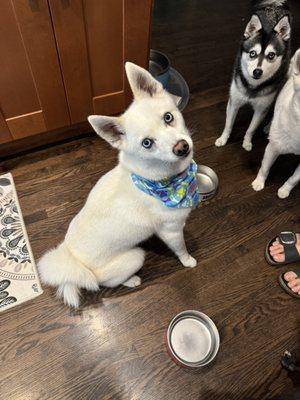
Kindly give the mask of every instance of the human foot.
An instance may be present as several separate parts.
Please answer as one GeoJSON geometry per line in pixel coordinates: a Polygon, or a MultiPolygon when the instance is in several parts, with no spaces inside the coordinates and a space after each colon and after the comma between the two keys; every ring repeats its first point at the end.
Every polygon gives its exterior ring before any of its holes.
{"type": "MultiPolygon", "coordinates": [[[[269,252],[271,256],[274,260],[275,261],[280,263],[285,262],[285,254],[283,245],[280,243],[278,239],[276,239],[272,244],[269,249],[269,252]]],[[[296,234],[296,238],[297,240],[295,245],[300,257],[300,234],[296,234]]]]}
{"type": "Polygon", "coordinates": [[[287,271],[283,276],[285,282],[288,287],[295,293],[299,295],[300,295],[300,277],[293,271],[287,271]]]}

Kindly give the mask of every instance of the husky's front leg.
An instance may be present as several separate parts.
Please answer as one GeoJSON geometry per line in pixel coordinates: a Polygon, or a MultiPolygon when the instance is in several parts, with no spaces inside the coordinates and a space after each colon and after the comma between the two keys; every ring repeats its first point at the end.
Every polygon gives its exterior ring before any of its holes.
{"type": "Polygon", "coordinates": [[[268,109],[261,110],[257,108],[254,112],[254,114],[249,127],[245,135],[243,143],[243,148],[247,151],[251,151],[252,149],[252,139],[255,132],[258,127],[262,122],[266,116],[268,111],[268,109]]]}
{"type": "Polygon", "coordinates": [[[215,145],[218,147],[223,146],[227,143],[229,137],[232,131],[233,125],[240,107],[241,107],[241,104],[230,96],[227,106],[226,115],[226,120],[225,127],[221,136],[215,141],[215,145]]]}
{"type": "Polygon", "coordinates": [[[294,173],[284,184],[278,191],[278,196],[283,199],[288,197],[291,191],[300,181],[300,164],[299,164],[294,173]]]}
{"type": "Polygon", "coordinates": [[[178,257],[181,262],[185,267],[189,267],[193,268],[197,265],[197,261],[187,252],[183,231],[184,225],[173,222],[169,222],[171,223],[166,223],[161,226],[157,232],[157,234],[164,242],[178,257]]]}
{"type": "Polygon", "coordinates": [[[252,183],[252,186],[255,191],[259,191],[263,189],[268,175],[271,167],[279,155],[279,153],[277,149],[270,143],[269,143],[266,148],[261,167],[256,178],[252,183]]]}

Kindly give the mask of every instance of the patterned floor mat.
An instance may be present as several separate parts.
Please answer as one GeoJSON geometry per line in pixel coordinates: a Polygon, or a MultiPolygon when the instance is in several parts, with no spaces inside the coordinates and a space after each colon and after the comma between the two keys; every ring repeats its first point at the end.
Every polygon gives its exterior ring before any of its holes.
{"type": "Polygon", "coordinates": [[[31,299],[43,293],[40,285],[35,264],[19,204],[12,175],[10,174],[0,175],[0,311],[2,311],[31,299]]]}

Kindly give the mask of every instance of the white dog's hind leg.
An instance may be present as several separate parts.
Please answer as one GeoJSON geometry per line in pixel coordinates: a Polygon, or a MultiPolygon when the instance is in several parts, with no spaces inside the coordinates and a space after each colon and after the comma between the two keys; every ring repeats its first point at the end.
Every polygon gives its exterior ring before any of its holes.
{"type": "Polygon", "coordinates": [[[294,173],[284,184],[278,191],[278,196],[283,199],[288,197],[291,191],[300,181],[300,164],[299,164],[294,173]]]}
{"type": "Polygon", "coordinates": [[[93,271],[97,278],[98,282],[101,286],[110,287],[115,287],[121,284],[125,286],[131,287],[135,287],[141,285],[141,279],[137,276],[133,274],[140,270],[143,265],[145,256],[145,252],[140,248],[135,248],[120,254],[116,256],[110,261],[105,265],[95,269],[93,271]]]}
{"type": "Polygon", "coordinates": [[[235,101],[234,101],[231,96],[230,98],[227,105],[226,116],[226,120],[225,127],[221,136],[215,141],[215,145],[218,147],[224,146],[227,142],[230,135],[232,131],[233,125],[240,107],[242,106],[239,102],[235,101]]]}
{"type": "Polygon", "coordinates": [[[266,109],[262,111],[258,109],[254,111],[254,114],[249,127],[248,128],[243,141],[243,148],[247,151],[251,151],[252,149],[252,139],[255,132],[258,127],[264,119],[266,117],[267,111],[266,109]]]}
{"type": "Polygon", "coordinates": [[[252,183],[252,186],[255,191],[259,191],[263,189],[268,175],[271,167],[279,155],[279,153],[275,147],[270,143],[269,143],[266,148],[261,167],[256,178],[252,183]]]}
{"type": "Polygon", "coordinates": [[[185,241],[184,242],[183,226],[172,222],[174,223],[170,223],[162,225],[157,233],[157,234],[165,243],[178,257],[181,262],[185,267],[189,267],[193,268],[197,265],[197,261],[187,252],[185,241]]]}

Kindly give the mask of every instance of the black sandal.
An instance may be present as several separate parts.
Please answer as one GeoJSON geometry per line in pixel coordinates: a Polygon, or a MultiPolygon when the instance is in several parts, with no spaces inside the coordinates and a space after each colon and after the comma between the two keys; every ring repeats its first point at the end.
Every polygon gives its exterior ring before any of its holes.
{"type": "MultiPolygon", "coordinates": [[[[279,276],[279,283],[282,288],[291,296],[295,298],[296,298],[300,299],[300,294],[297,293],[292,291],[292,289],[287,285],[287,281],[284,278],[284,274],[287,272],[283,273],[279,276]]],[[[298,276],[299,280],[300,278],[300,267],[299,267],[292,270],[290,271],[293,272],[298,276]]]]}
{"type": "Polygon", "coordinates": [[[269,242],[266,247],[265,252],[265,256],[266,260],[269,264],[274,266],[283,265],[295,262],[300,261],[300,255],[296,247],[297,239],[297,235],[293,232],[281,232],[280,234],[271,240],[269,242]],[[284,262],[276,262],[270,254],[269,250],[272,244],[277,238],[284,248],[285,260],[284,262]]]}

